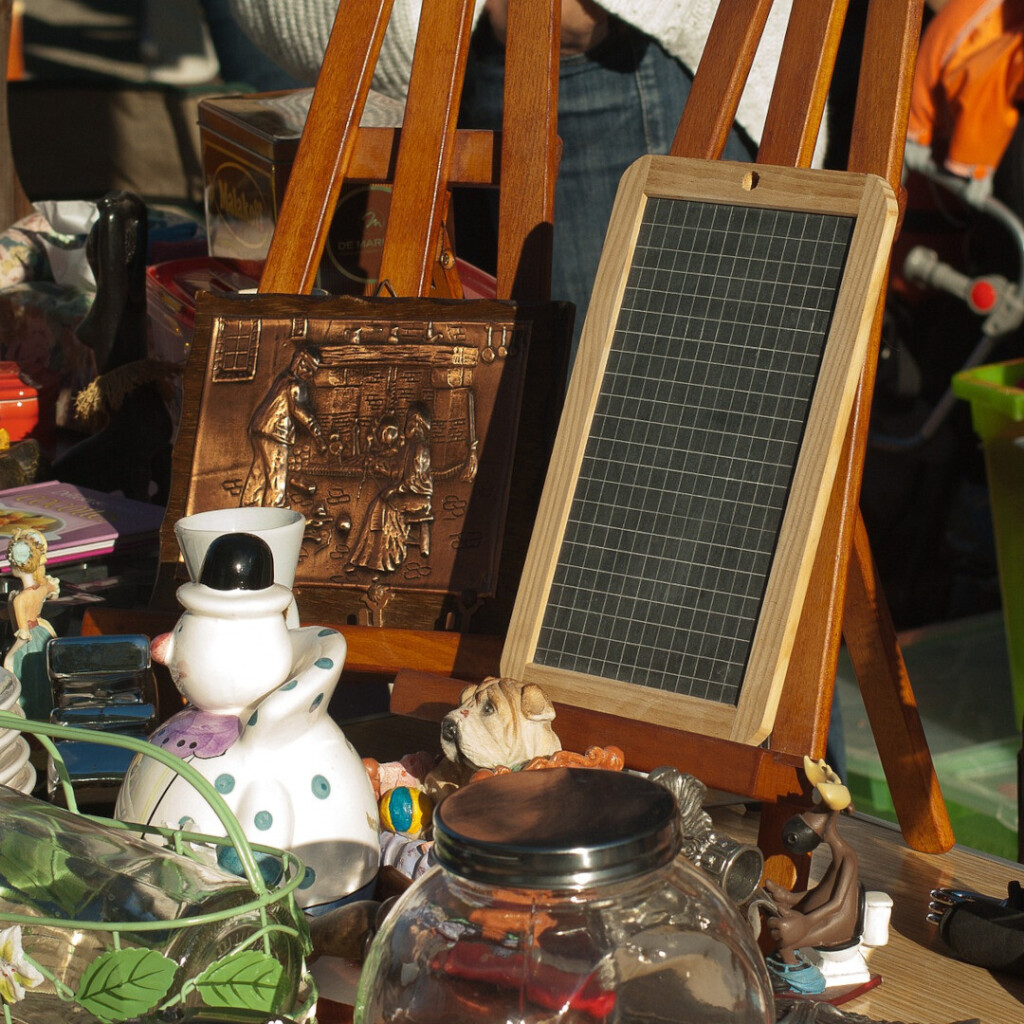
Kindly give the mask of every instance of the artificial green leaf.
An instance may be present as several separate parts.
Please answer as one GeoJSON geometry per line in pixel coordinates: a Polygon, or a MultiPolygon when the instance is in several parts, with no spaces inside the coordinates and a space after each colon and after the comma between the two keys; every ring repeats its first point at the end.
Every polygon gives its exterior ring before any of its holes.
{"type": "Polygon", "coordinates": [[[78,1003],[104,1022],[111,1022],[141,1015],[154,1007],[169,992],[178,968],[175,963],[155,950],[131,948],[109,951],[96,958],[84,971],[75,998],[78,1003]]]}
{"type": "Polygon", "coordinates": [[[270,955],[254,949],[247,949],[213,962],[197,979],[196,986],[208,1006],[226,1008],[241,1008],[272,1012],[278,1008],[284,967],[270,955]]]}

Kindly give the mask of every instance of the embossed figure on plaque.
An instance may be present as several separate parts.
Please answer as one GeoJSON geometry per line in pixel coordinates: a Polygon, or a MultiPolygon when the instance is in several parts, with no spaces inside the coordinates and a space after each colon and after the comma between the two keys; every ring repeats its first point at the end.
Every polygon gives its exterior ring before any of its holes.
{"type": "Polygon", "coordinates": [[[433,519],[432,503],[433,487],[430,440],[430,416],[422,403],[414,403],[407,411],[403,441],[397,462],[398,479],[378,493],[368,507],[360,534],[353,548],[347,568],[353,570],[359,566],[382,572],[394,572],[405,559],[413,530],[418,528],[418,539],[414,539],[423,558],[430,557],[430,525],[433,519]]]}
{"type": "MultiPolygon", "coordinates": [[[[383,488],[397,478],[400,472],[403,441],[399,420],[395,415],[388,413],[380,416],[375,427],[368,432],[365,455],[361,458],[357,456],[348,461],[348,465],[361,466],[361,478],[356,497],[357,504],[362,497],[364,490],[369,493],[376,488],[383,488]]],[[[336,529],[343,534],[352,529],[352,523],[349,511],[344,509],[338,516],[335,522],[336,529]]],[[[345,471],[346,463],[343,459],[341,471],[345,471]]]]}
{"type": "Polygon", "coordinates": [[[270,389],[254,412],[248,428],[249,439],[253,450],[253,462],[245,485],[241,504],[282,507],[287,505],[289,451],[296,441],[296,424],[301,425],[312,435],[321,451],[328,450],[321,427],[315,415],[311,391],[313,378],[321,360],[320,350],[314,346],[303,346],[297,349],[287,369],[278,375],[270,389]]]}

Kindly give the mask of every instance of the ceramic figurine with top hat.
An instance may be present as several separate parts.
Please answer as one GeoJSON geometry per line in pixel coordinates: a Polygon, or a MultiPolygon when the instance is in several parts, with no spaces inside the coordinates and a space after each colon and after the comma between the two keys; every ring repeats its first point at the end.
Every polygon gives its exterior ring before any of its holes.
{"type": "MultiPolygon", "coordinates": [[[[372,788],[360,758],[327,711],[347,653],[344,637],[335,630],[313,626],[288,629],[284,615],[292,599],[291,590],[274,582],[273,558],[266,542],[253,534],[233,533],[214,539],[203,563],[199,581],[184,584],[177,593],[184,612],[172,631],[152,640],[153,659],[166,665],[187,706],[165,722],[149,739],[191,761],[224,797],[251,841],[292,851],[308,866],[307,878],[295,896],[307,912],[317,912],[372,887],[379,863],[378,812],[372,788]]],[[[182,781],[152,759],[137,756],[128,770],[114,811],[121,820],[215,833],[211,812],[182,781]]]]}

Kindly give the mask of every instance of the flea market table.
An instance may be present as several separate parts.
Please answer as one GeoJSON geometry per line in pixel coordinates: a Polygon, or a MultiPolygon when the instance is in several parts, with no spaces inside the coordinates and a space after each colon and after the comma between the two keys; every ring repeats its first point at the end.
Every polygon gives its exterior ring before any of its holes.
{"type": "MultiPolygon", "coordinates": [[[[1024,980],[992,973],[957,960],[945,946],[936,928],[925,919],[931,889],[949,887],[973,890],[993,896],[1004,897],[1009,882],[1024,880],[1024,866],[957,845],[944,854],[927,854],[910,849],[896,826],[863,816],[843,817],[840,828],[859,854],[861,880],[867,889],[885,891],[894,899],[889,944],[872,952],[871,967],[882,977],[881,985],[845,1004],[843,1009],[879,1021],[898,1021],[910,1024],[946,1024],[975,1019],[985,1024],[1017,1024],[1024,1019],[1024,980]]],[[[344,722],[345,733],[362,756],[390,760],[417,749],[439,750],[437,722],[387,713],[344,722]]],[[[94,611],[86,615],[83,633],[128,632],[136,630],[153,636],[174,623],[165,615],[142,612],[131,613],[94,611]]],[[[473,652],[473,658],[444,661],[453,654],[445,648],[431,668],[479,678],[490,672],[498,654],[496,649],[473,652]]],[[[362,631],[354,633],[345,670],[353,670],[353,678],[370,677],[369,667],[390,664],[388,650],[362,648],[369,642],[362,631]]],[[[759,816],[724,807],[715,810],[717,827],[740,841],[756,842],[759,816]]],[[[321,998],[318,1010],[318,1024],[340,1024],[351,1020],[352,1007],[321,998]]],[[[822,861],[812,863],[811,873],[824,868],[828,853],[822,853],[822,861]]]]}
{"type": "MultiPolygon", "coordinates": [[[[998,975],[956,959],[948,950],[935,927],[926,920],[930,890],[941,887],[968,889],[994,896],[1004,897],[1010,880],[1024,880],[1024,866],[958,846],[943,854],[924,854],[908,848],[897,826],[861,815],[841,819],[840,827],[859,855],[861,879],[867,889],[887,892],[894,900],[888,945],[874,950],[869,964],[883,979],[879,986],[843,1005],[843,1009],[879,1021],[913,1024],[948,1024],[977,1018],[983,1024],[1012,1024],[1024,1020],[1024,979],[998,975]]],[[[380,719],[346,725],[346,733],[363,756],[390,756],[395,748],[408,750],[425,723],[388,715],[380,719]]],[[[714,810],[715,823],[721,830],[742,841],[756,842],[758,816],[726,806],[714,810]]],[[[318,1011],[318,1024],[340,1024],[351,1019],[351,1008],[322,999],[318,1011]]],[[[828,855],[822,850],[821,862],[812,862],[812,877],[826,865],[828,855]]]]}

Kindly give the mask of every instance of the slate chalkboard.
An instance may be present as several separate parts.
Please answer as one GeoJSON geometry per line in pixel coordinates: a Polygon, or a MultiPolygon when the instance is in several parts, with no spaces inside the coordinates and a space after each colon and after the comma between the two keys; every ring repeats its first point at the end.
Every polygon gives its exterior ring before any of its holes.
{"type": "Polygon", "coordinates": [[[770,732],[807,580],[846,427],[894,226],[895,205],[886,183],[869,176],[647,157],[628,172],[620,189],[502,662],[502,673],[542,683],[555,699],[746,742],[760,742],[770,732]]]}

